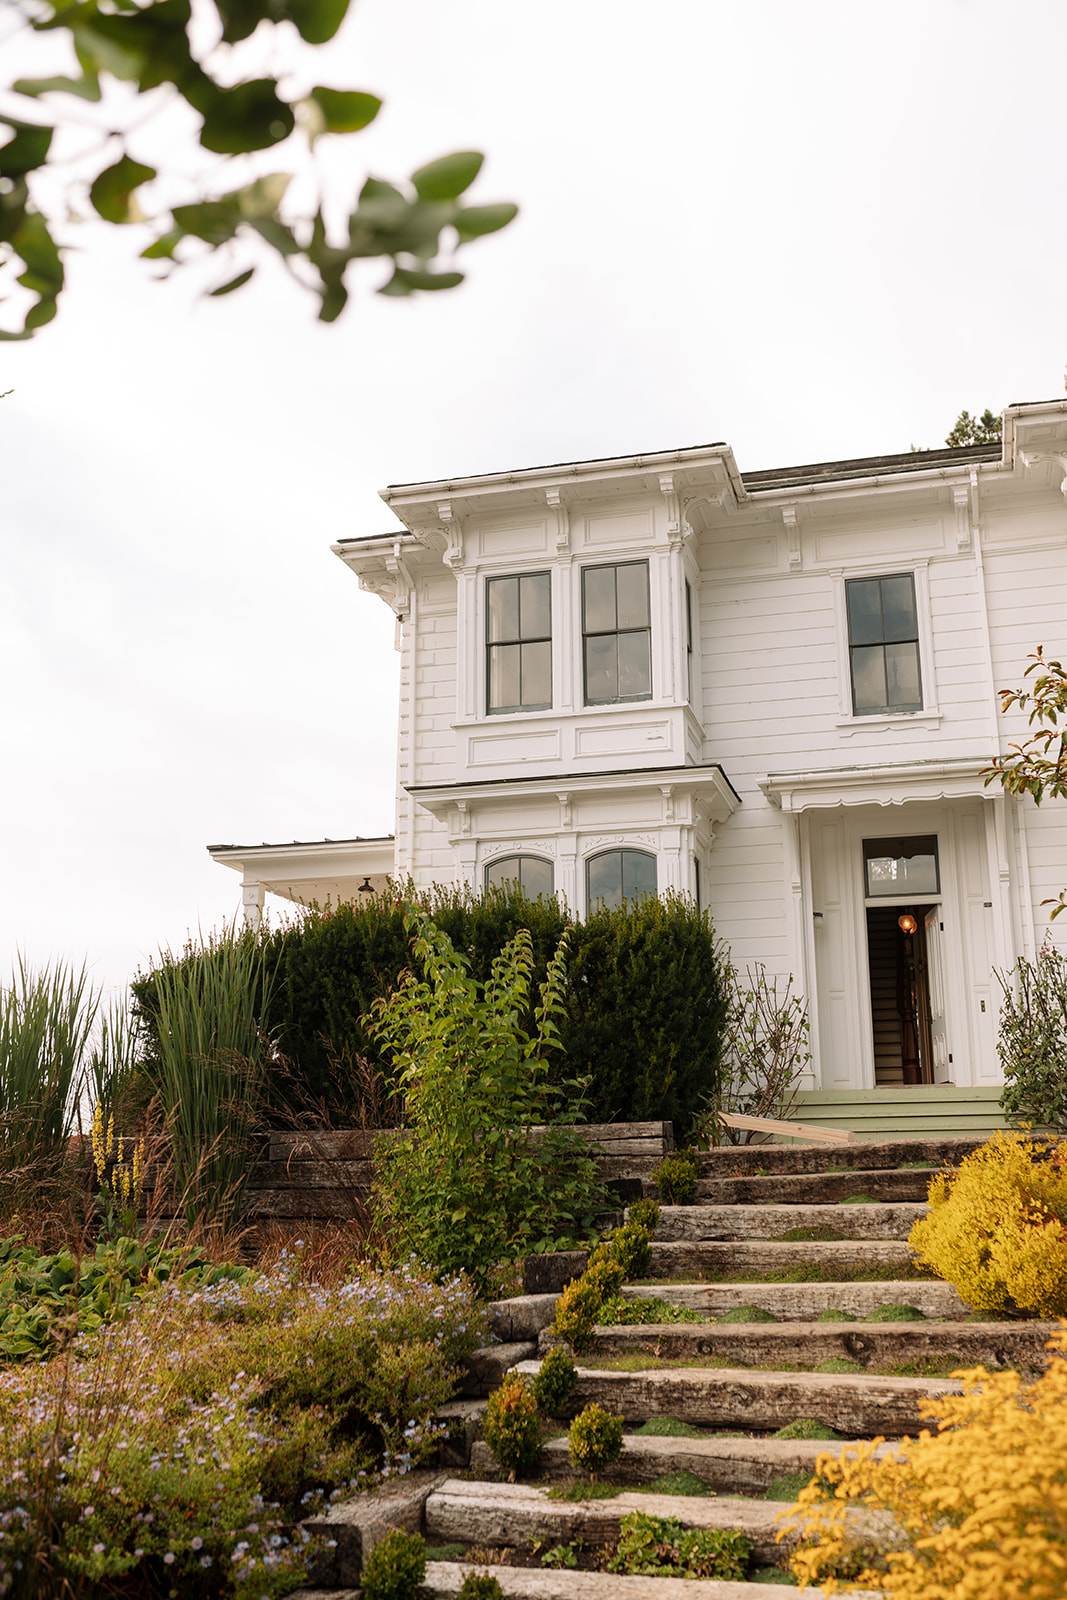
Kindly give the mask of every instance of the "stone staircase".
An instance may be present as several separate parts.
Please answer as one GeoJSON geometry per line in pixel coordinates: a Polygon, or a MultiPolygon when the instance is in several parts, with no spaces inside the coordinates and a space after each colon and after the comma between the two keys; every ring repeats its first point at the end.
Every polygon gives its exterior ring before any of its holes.
{"type": "MultiPolygon", "coordinates": [[[[649,1280],[626,1288],[629,1298],[652,1295],[705,1316],[707,1321],[599,1327],[581,1359],[567,1417],[593,1401],[626,1419],[623,1457],[606,1476],[621,1492],[614,1498],[552,1499],[552,1486],[575,1478],[565,1436],[547,1440],[535,1483],[509,1484],[479,1432],[486,1396],[510,1367],[532,1376],[548,1346],[557,1291],[585,1265],[581,1251],[529,1264],[528,1281],[545,1289],[492,1308],[499,1342],[471,1360],[470,1397],[444,1409],[451,1428],[452,1472],[416,1473],[387,1492],[335,1507],[319,1523],[338,1543],[315,1598],[355,1591],[362,1553],[391,1524],[420,1530],[434,1550],[426,1575],[426,1595],[456,1596],[467,1572],[490,1570],[511,1600],[644,1600],[770,1600],[786,1581],[789,1540],[776,1544],[777,1516],[814,1472],[816,1457],[881,1433],[891,1443],[920,1428],[919,1403],[925,1397],[960,1392],[950,1370],[977,1364],[1040,1372],[1053,1323],[978,1322],[948,1284],[922,1277],[905,1243],[933,1169],[954,1164],[981,1139],[959,1138],[821,1147],[756,1146],[712,1151],[703,1157],[695,1205],[661,1208],[649,1280]],[[754,1545],[749,1582],[620,1577],[599,1572],[540,1568],[533,1552],[566,1545],[577,1551],[612,1543],[622,1517],[635,1510],[678,1519],[685,1527],[739,1529],[754,1545]]],[[[885,1523],[861,1523],[867,1537],[886,1536],[885,1523]]]]}

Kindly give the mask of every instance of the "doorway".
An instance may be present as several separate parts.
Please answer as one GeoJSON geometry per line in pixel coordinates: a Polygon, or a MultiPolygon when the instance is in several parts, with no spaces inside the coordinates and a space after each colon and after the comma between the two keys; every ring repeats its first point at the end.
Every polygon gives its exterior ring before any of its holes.
{"type": "Polygon", "coordinates": [[[930,965],[930,939],[931,914],[937,910],[928,904],[869,906],[866,910],[869,976],[876,1088],[934,1083],[940,1075],[935,1073],[934,1034],[938,1020],[943,1024],[943,1005],[937,1005],[938,1018],[934,1017],[931,1002],[930,965]]]}

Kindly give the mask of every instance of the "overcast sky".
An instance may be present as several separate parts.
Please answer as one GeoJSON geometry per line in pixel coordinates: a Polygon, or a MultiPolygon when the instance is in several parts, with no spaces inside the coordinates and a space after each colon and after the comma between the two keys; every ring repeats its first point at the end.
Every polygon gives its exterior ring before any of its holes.
{"type": "Polygon", "coordinates": [[[154,283],[131,235],[82,224],[58,320],[27,344],[0,344],[0,495],[0,658],[4,699],[0,975],[15,957],[86,959],[101,985],[122,984],[161,947],[235,916],[240,879],[207,858],[207,844],[342,838],[392,830],[396,667],[392,617],[330,553],[330,541],[394,526],[375,491],[393,482],[728,440],[743,470],[941,444],[959,411],[1061,395],[1067,354],[1067,215],[1062,82],[1067,16],[1062,0],[904,0],[878,5],[839,0],[359,0],[318,81],[379,92],[387,103],[374,127],[327,152],[342,200],[368,171],[394,178],[453,148],[488,154],[473,200],[516,199],[520,221],[466,251],[467,281],[457,292],[411,301],[375,298],[376,265],[340,324],[317,325],[312,302],[274,271],[225,300],[200,299],[201,277],[154,283]]]}

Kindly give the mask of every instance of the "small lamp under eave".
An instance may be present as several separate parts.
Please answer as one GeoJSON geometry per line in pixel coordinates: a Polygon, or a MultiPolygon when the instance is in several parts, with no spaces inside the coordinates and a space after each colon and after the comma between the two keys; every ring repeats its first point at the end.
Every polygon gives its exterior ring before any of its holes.
{"type": "Polygon", "coordinates": [[[914,916],[910,914],[902,914],[898,919],[898,925],[902,931],[907,936],[912,936],[917,930],[917,922],[914,916]]]}
{"type": "Polygon", "coordinates": [[[374,890],[371,884],[369,875],[365,875],[363,883],[359,886],[358,893],[374,894],[374,890]]]}

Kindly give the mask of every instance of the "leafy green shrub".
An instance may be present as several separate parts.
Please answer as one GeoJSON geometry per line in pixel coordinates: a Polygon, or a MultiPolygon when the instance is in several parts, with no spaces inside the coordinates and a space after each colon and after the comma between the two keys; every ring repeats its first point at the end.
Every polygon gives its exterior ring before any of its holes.
{"type": "Polygon", "coordinates": [[[498,1579],[486,1572],[484,1573],[469,1573],[465,1577],[458,1593],[458,1600],[504,1600],[504,1592],[498,1579]]]}
{"type": "Polygon", "coordinates": [[[374,1546],[363,1562],[361,1584],[365,1600],[415,1600],[416,1592],[425,1575],[426,1557],[424,1540],[417,1534],[410,1534],[394,1527],[374,1546]]]}
{"type": "Polygon", "coordinates": [[[615,1238],[597,1245],[591,1253],[588,1265],[583,1276],[585,1281],[594,1288],[603,1300],[617,1293],[625,1281],[625,1269],[615,1249],[615,1238]]]}
{"type": "Polygon", "coordinates": [[[603,1303],[596,1320],[602,1325],[669,1324],[704,1322],[708,1320],[705,1314],[685,1307],[677,1306],[653,1296],[639,1296],[631,1299],[616,1295],[603,1303]]]}
{"type": "Polygon", "coordinates": [[[623,1434],[623,1419],[606,1412],[594,1401],[574,1418],[569,1429],[569,1451],[574,1465],[587,1471],[595,1482],[600,1471],[618,1459],[622,1452],[623,1434]]]}
{"type": "Polygon", "coordinates": [[[636,1223],[647,1229],[650,1235],[654,1235],[659,1218],[660,1210],[658,1203],[653,1198],[646,1198],[634,1202],[627,1210],[627,1222],[636,1223]]]}
{"type": "Polygon", "coordinates": [[[486,1292],[496,1265],[525,1254],[563,1248],[590,1236],[603,1196],[596,1165],[583,1140],[562,1122],[579,1091],[573,1084],[570,1103],[548,1080],[545,1051],[557,1047],[566,957],[564,942],[552,957],[534,1014],[536,1030],[531,1037],[520,1023],[527,1011],[533,958],[531,936],[522,928],[494,962],[489,980],[480,987],[446,935],[424,913],[412,908],[406,920],[422,979],[407,971],[390,997],[375,1004],[374,1034],[392,1057],[406,1104],[408,1134],[381,1146],[377,1169],[382,1196],[402,1244],[439,1272],[467,1271],[486,1292]]]}
{"type": "Polygon", "coordinates": [[[572,1070],[590,1077],[590,1115],[593,1120],[671,1120],[679,1137],[688,1137],[698,1105],[718,1089],[726,1010],[723,961],[707,916],[686,899],[670,894],[660,898],[650,895],[622,908],[596,910],[577,931],[570,945],[568,1021],[562,1036],[572,1070]]]}
{"type": "Polygon", "coordinates": [[[649,1227],[632,1220],[594,1248],[583,1276],[567,1285],[558,1300],[552,1329],[579,1353],[586,1347],[603,1308],[615,1304],[626,1277],[642,1276],[648,1269],[651,1257],[649,1227]]]}
{"type": "Polygon", "coordinates": [[[956,1173],[936,1173],[929,1186],[929,1213],[914,1225],[908,1240],[921,1262],[945,1278],[976,1311],[1026,1312],[1045,1317],[1067,1316],[1067,1146],[1057,1146],[1019,1134],[1000,1131],[978,1149],[962,1159],[956,1173]]]}
{"type": "Polygon", "coordinates": [[[562,1347],[554,1346],[546,1354],[534,1380],[533,1389],[538,1408],[546,1417],[557,1417],[561,1415],[577,1381],[576,1369],[570,1357],[562,1347]]]}
{"type": "Polygon", "coordinates": [[[245,1285],[257,1276],[250,1268],[211,1264],[199,1249],[169,1248],[158,1242],[142,1243],[126,1237],[97,1244],[93,1253],[79,1258],[68,1247],[48,1256],[12,1237],[0,1241],[0,1362],[47,1357],[78,1333],[96,1330],[165,1284],[208,1287],[226,1280],[245,1285]]]}
{"type": "Polygon", "coordinates": [[[699,1158],[695,1151],[678,1150],[664,1158],[665,1159],[652,1173],[652,1181],[656,1183],[663,1202],[672,1205],[688,1205],[693,1199],[699,1174],[699,1158]]]}
{"type": "Polygon", "coordinates": [[[1067,1132],[1067,1074],[1063,1069],[1067,1054],[1067,955],[1046,943],[1033,962],[1021,957],[1010,975],[996,974],[1003,990],[997,1046],[1005,1082],[1000,1103],[1009,1120],[1015,1125],[1028,1123],[1057,1128],[1062,1133],[1067,1132]]]}
{"type": "Polygon", "coordinates": [[[732,1529],[686,1530],[677,1519],[656,1517],[635,1511],[622,1519],[616,1555],[610,1565],[610,1571],[641,1576],[675,1576],[741,1582],[754,1547],[746,1537],[732,1529]]]}
{"type": "Polygon", "coordinates": [[[519,1472],[525,1472],[535,1463],[541,1447],[542,1428],[535,1393],[521,1376],[514,1374],[505,1377],[504,1381],[489,1397],[484,1426],[485,1439],[502,1465],[509,1469],[509,1480],[514,1483],[519,1472]]]}

